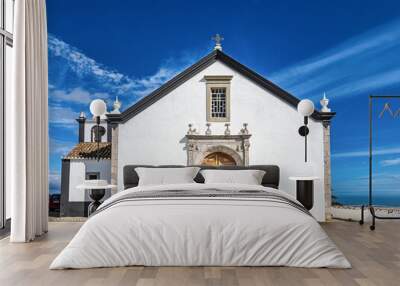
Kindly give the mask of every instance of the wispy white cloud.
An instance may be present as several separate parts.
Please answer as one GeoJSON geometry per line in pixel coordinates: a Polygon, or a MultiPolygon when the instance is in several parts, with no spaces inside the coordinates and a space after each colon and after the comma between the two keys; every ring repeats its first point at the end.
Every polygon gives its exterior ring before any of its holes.
{"type": "Polygon", "coordinates": [[[98,98],[106,99],[110,97],[111,96],[107,93],[101,93],[99,92],[91,93],[84,89],[80,87],[73,89],[69,91],[58,89],[50,90],[50,96],[54,101],[61,102],[69,102],[76,103],[89,104],[93,99],[98,98]]]}
{"type": "Polygon", "coordinates": [[[81,52],[76,48],[61,40],[49,33],[48,42],[48,48],[50,53],[55,56],[60,57],[65,59],[71,69],[78,75],[82,77],[89,74],[91,75],[95,75],[97,78],[105,83],[111,84],[116,87],[117,91],[122,85],[131,84],[132,80],[124,75],[118,72],[108,68],[103,65],[98,63],[93,59],[87,56],[81,52]]]}
{"type": "MultiPolygon", "coordinates": [[[[148,94],[186,67],[191,64],[198,58],[198,54],[185,53],[180,57],[172,59],[166,59],[153,74],[137,77],[124,74],[100,63],[77,48],[65,42],[50,33],[48,38],[49,58],[49,81],[49,119],[51,136],[55,135],[63,140],[50,138],[50,153],[53,159],[66,155],[76,143],[77,138],[67,138],[71,131],[77,131],[77,124],[75,120],[78,116],[80,111],[87,111],[90,101],[96,98],[105,99],[107,103],[111,103],[117,94],[122,102],[123,109],[128,107],[142,97],[148,94]]],[[[50,173],[50,186],[56,186],[59,182],[59,175],[57,171],[50,173]]],[[[52,167],[59,169],[58,165],[52,167]]],[[[55,160],[50,160],[52,165],[55,160]]]]}
{"type": "Polygon", "coordinates": [[[326,91],[330,97],[348,96],[355,95],[369,91],[398,84],[400,71],[398,54],[400,53],[400,21],[395,21],[362,34],[351,39],[317,56],[305,60],[299,63],[282,70],[272,75],[271,79],[298,96],[316,98],[320,97],[323,91],[326,91]]]}
{"type": "Polygon", "coordinates": [[[146,77],[142,79],[138,79],[137,81],[137,85],[142,86],[142,90],[138,90],[138,94],[142,96],[147,94],[154,90],[160,86],[168,79],[173,77],[178,71],[175,69],[161,67],[154,75],[146,77]]]}
{"type": "Polygon", "coordinates": [[[396,68],[388,71],[383,71],[380,73],[371,75],[364,78],[347,83],[341,85],[337,87],[330,90],[329,93],[337,97],[353,95],[364,94],[368,93],[368,91],[392,86],[400,83],[400,68],[396,68]]]}
{"type": "Polygon", "coordinates": [[[59,156],[63,156],[67,154],[72,148],[76,143],[75,142],[59,140],[54,138],[50,137],[50,153],[53,155],[59,156]]]}
{"type": "MultiPolygon", "coordinates": [[[[130,103],[147,94],[157,88],[180,71],[185,67],[194,62],[194,58],[186,56],[180,60],[174,61],[170,59],[165,61],[165,63],[152,75],[135,78],[131,76],[126,75],[108,67],[87,56],[77,48],[72,46],[53,35],[49,34],[48,46],[49,52],[52,56],[59,57],[63,59],[71,70],[79,77],[83,79],[90,77],[97,80],[97,86],[101,87],[109,93],[115,93],[119,95],[124,95],[130,97],[130,103]]],[[[68,100],[73,102],[78,100],[78,96],[74,97],[74,93],[65,94],[66,92],[51,94],[64,100],[68,100]]],[[[81,94],[86,101],[91,97],[87,94],[81,94]]]]}
{"type": "Polygon", "coordinates": [[[78,113],[71,108],[63,106],[59,106],[55,105],[57,106],[49,106],[49,123],[52,124],[58,125],[64,127],[71,128],[75,128],[76,126],[75,118],[79,117],[78,116],[78,113]]]}
{"type": "MultiPolygon", "coordinates": [[[[337,158],[341,158],[360,157],[364,157],[369,156],[369,151],[365,149],[366,150],[359,150],[355,151],[343,152],[334,153],[333,152],[332,157],[337,158]]],[[[400,149],[399,147],[395,147],[393,148],[388,148],[376,150],[373,151],[373,155],[383,155],[400,154],[400,149]]]]}
{"type": "Polygon", "coordinates": [[[400,158],[394,158],[396,159],[391,159],[383,160],[380,162],[382,166],[386,167],[387,166],[391,166],[400,165],[400,158]]]}
{"type": "Polygon", "coordinates": [[[61,177],[59,172],[54,171],[50,171],[49,174],[48,178],[49,180],[49,189],[52,190],[59,190],[61,186],[61,177]]]}

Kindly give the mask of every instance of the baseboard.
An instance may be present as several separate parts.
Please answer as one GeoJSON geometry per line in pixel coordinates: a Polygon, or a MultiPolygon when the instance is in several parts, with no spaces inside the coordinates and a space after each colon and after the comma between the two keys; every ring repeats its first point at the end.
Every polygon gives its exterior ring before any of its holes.
{"type": "Polygon", "coordinates": [[[4,228],[1,228],[0,231],[0,239],[1,239],[10,235],[11,223],[11,218],[7,219],[6,219],[4,228]]]}

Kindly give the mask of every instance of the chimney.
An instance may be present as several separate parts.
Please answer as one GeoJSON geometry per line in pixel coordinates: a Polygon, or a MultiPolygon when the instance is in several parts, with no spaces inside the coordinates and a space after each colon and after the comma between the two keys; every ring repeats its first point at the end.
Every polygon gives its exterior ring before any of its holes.
{"type": "Polygon", "coordinates": [[[86,119],[85,114],[84,112],[81,112],[79,118],[75,120],[79,123],[79,143],[84,142],[85,140],[85,123],[86,119]]]}

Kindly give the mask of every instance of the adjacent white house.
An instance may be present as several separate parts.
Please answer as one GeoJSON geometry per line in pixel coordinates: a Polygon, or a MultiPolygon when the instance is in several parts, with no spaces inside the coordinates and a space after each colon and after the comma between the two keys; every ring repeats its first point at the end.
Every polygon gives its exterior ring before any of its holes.
{"type": "MultiPolygon", "coordinates": [[[[87,207],[90,202],[88,191],[76,188],[86,180],[91,179],[100,179],[110,181],[111,177],[111,130],[110,125],[107,121],[106,116],[102,117],[98,128],[95,120],[86,118],[85,114],[82,112],[76,120],[78,123],[79,132],[78,142],[70,152],[62,158],[61,185],[61,195],[60,212],[61,216],[87,216],[87,207]]],[[[114,110],[110,113],[118,114],[121,104],[117,98],[114,103],[114,110]]],[[[110,190],[108,190],[104,198],[110,197],[110,190]]]]}
{"type": "MultiPolygon", "coordinates": [[[[304,162],[304,137],[299,135],[298,130],[303,123],[303,119],[296,110],[299,99],[222,52],[222,47],[218,44],[212,52],[121,113],[115,112],[107,114],[107,119],[102,121],[104,132],[101,142],[107,156],[102,158],[100,163],[90,158],[67,156],[63,159],[63,194],[68,189],[68,202],[64,199],[64,203],[81,205],[88,200],[87,196],[74,190],[76,184],[93,172],[99,173],[101,179],[111,179],[111,183],[118,185],[118,191],[123,191],[123,167],[128,164],[172,165],[243,165],[274,164],[280,167],[280,189],[295,195],[295,181],[288,180],[290,176],[313,176],[318,177],[314,185],[314,206],[310,212],[321,222],[330,217],[330,120],[336,114],[325,108],[321,111],[316,111],[310,116],[308,142],[308,163],[304,162]],[[68,176],[69,186],[64,185],[68,176]]],[[[81,146],[94,146],[91,123],[83,118],[79,118],[80,132],[80,142],[70,154],[80,152],[81,146]]]]}

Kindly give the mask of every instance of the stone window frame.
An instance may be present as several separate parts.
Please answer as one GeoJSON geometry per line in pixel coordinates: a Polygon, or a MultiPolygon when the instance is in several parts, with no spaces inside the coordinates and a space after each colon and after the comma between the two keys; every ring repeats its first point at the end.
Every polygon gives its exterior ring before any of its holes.
{"type": "Polygon", "coordinates": [[[204,78],[206,82],[206,118],[207,122],[230,122],[231,112],[231,107],[230,109],[231,101],[231,81],[234,76],[226,75],[216,75],[212,76],[205,76],[204,78]],[[211,105],[212,99],[212,91],[211,93],[212,88],[225,88],[226,104],[226,117],[212,117],[211,105]]]}

